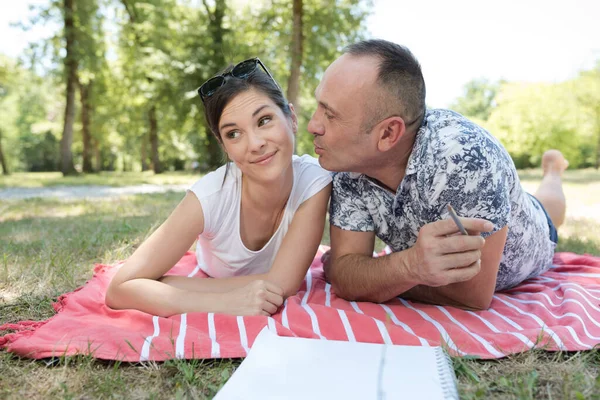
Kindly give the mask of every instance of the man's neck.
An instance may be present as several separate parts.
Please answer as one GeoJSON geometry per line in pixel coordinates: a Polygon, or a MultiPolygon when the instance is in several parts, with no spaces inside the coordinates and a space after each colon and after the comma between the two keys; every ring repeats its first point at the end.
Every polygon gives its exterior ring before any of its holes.
{"type": "Polygon", "coordinates": [[[397,151],[387,157],[380,163],[376,165],[371,169],[365,172],[365,175],[374,180],[383,187],[392,193],[396,193],[405,175],[409,159],[413,149],[416,136],[414,134],[404,143],[399,143],[397,151]]]}

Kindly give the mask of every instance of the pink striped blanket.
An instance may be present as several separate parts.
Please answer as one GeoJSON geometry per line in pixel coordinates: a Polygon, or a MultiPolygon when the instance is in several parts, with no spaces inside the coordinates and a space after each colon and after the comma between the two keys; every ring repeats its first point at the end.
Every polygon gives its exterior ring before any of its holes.
{"type": "MultiPolygon", "coordinates": [[[[507,292],[495,294],[490,310],[478,312],[465,311],[454,308],[420,304],[399,299],[383,304],[349,302],[338,298],[324,280],[320,256],[328,247],[321,246],[298,294],[287,299],[281,310],[271,317],[256,316],[240,317],[208,313],[194,313],[162,318],[131,310],[115,311],[104,306],[104,293],[117,267],[96,265],[94,277],[81,288],[61,296],[54,306],[57,312],[53,317],[41,322],[28,321],[4,324],[0,330],[12,332],[0,337],[0,347],[25,357],[40,358],[84,353],[100,358],[126,361],[165,360],[171,358],[227,358],[244,357],[262,328],[268,326],[282,336],[294,336],[327,340],[337,340],[425,346],[444,345],[451,354],[496,358],[537,347],[549,350],[588,350],[600,343],[600,258],[559,252],[555,257],[555,266],[540,277],[530,280],[507,292]]],[[[201,276],[193,253],[187,253],[169,273],[178,275],[201,276]]]]}

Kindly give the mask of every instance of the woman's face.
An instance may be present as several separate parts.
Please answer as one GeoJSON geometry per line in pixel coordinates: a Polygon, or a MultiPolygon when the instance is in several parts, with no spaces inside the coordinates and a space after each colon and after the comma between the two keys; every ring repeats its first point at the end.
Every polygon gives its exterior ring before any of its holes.
{"type": "Polygon", "coordinates": [[[248,178],[261,181],[270,181],[281,177],[290,165],[294,147],[294,136],[297,129],[297,121],[292,108],[292,118],[287,118],[280,108],[266,95],[256,90],[252,89],[239,94],[231,100],[223,110],[219,123],[219,130],[224,148],[230,158],[248,178]]]}

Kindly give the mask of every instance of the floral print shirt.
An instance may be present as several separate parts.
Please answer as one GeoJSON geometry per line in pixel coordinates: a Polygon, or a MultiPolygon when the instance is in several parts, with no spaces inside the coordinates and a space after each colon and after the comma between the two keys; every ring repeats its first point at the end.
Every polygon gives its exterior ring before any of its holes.
{"type": "Polygon", "coordinates": [[[404,250],[414,245],[420,228],[425,224],[449,217],[446,207],[450,203],[460,216],[482,218],[494,223],[494,231],[481,234],[486,237],[508,225],[508,233],[497,278],[496,290],[506,289],[545,271],[551,266],[555,245],[550,239],[548,220],[543,209],[521,186],[514,163],[505,149],[489,132],[454,111],[440,109],[427,110],[423,123],[417,134],[404,177],[395,194],[381,187],[377,182],[362,174],[342,172],[334,174],[333,189],[330,207],[330,222],[341,229],[361,232],[372,231],[395,252],[404,250]]]}

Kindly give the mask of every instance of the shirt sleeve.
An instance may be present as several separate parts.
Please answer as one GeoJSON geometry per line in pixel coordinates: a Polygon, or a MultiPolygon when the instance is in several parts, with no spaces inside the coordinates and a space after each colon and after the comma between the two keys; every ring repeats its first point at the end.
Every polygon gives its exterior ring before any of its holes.
{"type": "MultiPolygon", "coordinates": [[[[219,194],[225,183],[224,178],[226,170],[224,166],[214,171],[209,173],[197,181],[187,189],[187,192],[193,193],[201,204],[204,218],[204,226],[203,235],[210,237],[218,226],[217,220],[218,216],[214,215],[219,211],[219,194]]],[[[229,176],[228,175],[228,179],[235,179],[229,176]]]]}
{"type": "Polygon", "coordinates": [[[298,208],[302,203],[321,191],[324,188],[332,182],[332,174],[328,171],[324,169],[319,165],[317,160],[308,155],[301,156],[302,165],[297,183],[301,188],[297,203],[298,208]]]}
{"type": "Polygon", "coordinates": [[[442,218],[448,218],[447,205],[451,205],[459,216],[485,219],[493,223],[494,227],[492,232],[486,232],[481,235],[486,237],[508,225],[511,209],[509,177],[513,176],[512,162],[500,144],[485,134],[477,134],[473,132],[462,132],[447,139],[439,153],[439,157],[431,189],[432,195],[430,204],[442,218]]]}
{"type": "Polygon", "coordinates": [[[359,180],[351,177],[346,173],[336,173],[333,178],[332,193],[330,204],[330,223],[339,228],[345,230],[364,232],[375,231],[373,219],[361,197],[361,193],[359,180]]]}

